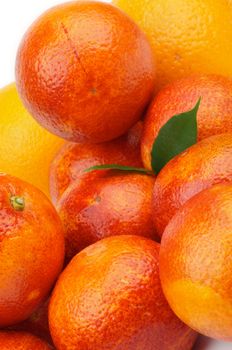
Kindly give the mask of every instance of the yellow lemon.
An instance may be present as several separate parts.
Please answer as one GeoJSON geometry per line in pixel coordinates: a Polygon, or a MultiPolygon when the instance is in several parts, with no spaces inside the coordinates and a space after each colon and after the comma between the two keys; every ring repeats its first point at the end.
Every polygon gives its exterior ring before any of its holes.
{"type": "Polygon", "coordinates": [[[12,84],[0,90],[0,172],[4,172],[18,177],[36,186],[46,194],[49,195],[49,169],[51,161],[64,142],[62,139],[55,136],[44,129],[39,125],[35,121],[26,110],[19,98],[15,84],[12,84]]]}

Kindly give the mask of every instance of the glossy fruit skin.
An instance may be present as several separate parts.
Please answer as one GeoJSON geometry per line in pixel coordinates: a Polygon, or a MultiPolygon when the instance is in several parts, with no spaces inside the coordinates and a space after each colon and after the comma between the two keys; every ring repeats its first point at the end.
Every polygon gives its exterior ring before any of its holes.
{"type": "Polygon", "coordinates": [[[74,258],[61,275],[53,292],[49,308],[49,321],[51,333],[56,347],[60,350],[82,349],[89,350],[99,349],[104,350],[155,350],[166,349],[187,350],[191,348],[196,337],[195,333],[177,319],[170,309],[163,295],[160,284],[158,268],[159,250],[159,244],[143,237],[133,236],[119,236],[105,239],[85,249],[74,258]]]}
{"type": "Polygon", "coordinates": [[[105,164],[117,164],[138,167],[143,167],[140,151],[140,144],[143,124],[140,120],[127,134],[115,140],[99,144],[83,143],[66,143],[59,151],[51,164],[50,173],[50,193],[53,203],[57,203],[58,200],[71,183],[83,175],[83,171],[90,167],[105,164]]]}
{"type": "Polygon", "coordinates": [[[180,319],[194,329],[207,336],[228,341],[232,341],[232,296],[231,292],[232,280],[231,274],[232,266],[232,183],[216,185],[203,191],[190,199],[178,212],[169,223],[162,237],[160,256],[160,273],[162,285],[165,295],[171,307],[180,319]]]}
{"type": "Polygon", "coordinates": [[[18,90],[27,108],[39,123],[52,132],[70,141],[79,142],[102,142],[111,140],[122,135],[139,120],[152,96],[155,78],[155,66],[150,45],[145,35],[133,21],[120,10],[109,4],[92,1],[76,1],[57,6],[44,13],[28,30],[19,48],[16,64],[16,78],[18,90]]]}
{"type": "Polygon", "coordinates": [[[151,152],[154,141],[158,135],[160,128],[173,116],[193,109],[201,96],[201,104],[197,115],[198,129],[198,141],[210,136],[227,132],[232,132],[232,79],[216,75],[196,75],[179,80],[167,86],[158,93],[152,102],[146,117],[141,145],[142,157],[144,165],[149,169],[151,168],[151,152]]]}
{"type": "Polygon", "coordinates": [[[112,171],[97,171],[87,174],[72,184],[66,191],[59,202],[57,208],[64,227],[66,244],[66,256],[68,260],[84,248],[93,243],[104,238],[115,235],[137,235],[155,239],[156,235],[152,218],[152,209],[151,204],[154,181],[154,177],[142,174],[112,171]]]}
{"type": "Polygon", "coordinates": [[[223,183],[232,181],[232,133],[212,136],[199,142],[171,160],[161,171],[156,178],[153,194],[152,205],[154,214],[153,219],[157,233],[161,236],[165,228],[170,220],[184,203],[193,196],[205,189],[219,183],[223,183]]]}
{"type": "Polygon", "coordinates": [[[157,65],[157,75],[156,88],[158,90],[168,83],[193,74],[219,74],[227,76],[232,76],[232,65],[231,61],[232,43],[232,28],[231,24],[232,10],[232,5],[231,1],[223,0],[206,0],[202,1],[196,0],[133,0],[113,0],[113,3],[117,5],[136,21],[136,22],[146,34],[152,46],[157,65]]]}
{"type": "Polygon", "coordinates": [[[35,187],[9,175],[0,174],[0,241],[1,245],[0,264],[0,328],[10,326],[28,318],[32,313],[48,295],[55,281],[62,269],[64,258],[64,237],[62,225],[57,213],[52,205],[43,193],[36,189],[35,187]],[[22,211],[15,209],[11,203],[12,196],[17,196],[24,198],[25,206],[22,211]]]}
{"type": "Polygon", "coordinates": [[[18,95],[15,84],[10,84],[0,90],[0,116],[1,120],[0,127],[0,171],[8,173],[32,184],[41,190],[47,195],[49,195],[49,170],[50,164],[56,153],[64,143],[63,139],[57,137],[50,133],[39,125],[35,121],[27,111],[23,105],[18,95]]]}
{"type": "Polygon", "coordinates": [[[23,332],[14,332],[0,331],[0,340],[1,350],[33,350],[31,349],[38,350],[51,350],[52,348],[46,343],[42,340],[29,333],[23,332]]]}

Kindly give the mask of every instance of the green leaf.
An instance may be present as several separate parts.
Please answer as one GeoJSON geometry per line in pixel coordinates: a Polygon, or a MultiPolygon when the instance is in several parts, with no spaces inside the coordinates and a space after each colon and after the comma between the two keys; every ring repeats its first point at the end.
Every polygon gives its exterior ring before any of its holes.
{"type": "Polygon", "coordinates": [[[187,112],[177,115],[173,117],[161,128],[157,137],[154,142],[151,154],[152,160],[151,162],[152,168],[157,175],[163,167],[173,158],[197,142],[197,115],[200,105],[201,97],[193,109],[187,112]]]}
{"type": "Polygon", "coordinates": [[[126,166],[115,164],[107,164],[103,165],[99,165],[88,168],[83,171],[86,173],[96,170],[103,170],[107,169],[112,170],[110,169],[117,170],[131,172],[144,173],[142,174],[154,175],[153,172],[147,169],[134,167],[126,166]]]}

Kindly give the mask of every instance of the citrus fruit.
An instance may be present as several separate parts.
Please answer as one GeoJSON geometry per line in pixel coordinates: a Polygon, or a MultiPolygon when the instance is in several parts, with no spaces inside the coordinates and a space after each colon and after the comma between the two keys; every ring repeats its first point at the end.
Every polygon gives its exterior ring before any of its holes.
{"type": "Polygon", "coordinates": [[[154,216],[153,216],[156,230],[160,236],[170,220],[182,205],[189,199],[201,191],[215,184],[232,181],[232,133],[212,136],[201,141],[170,161],[161,171],[157,176],[153,192],[153,198],[152,202],[154,216]]]}
{"type": "Polygon", "coordinates": [[[145,238],[136,236],[119,236],[105,239],[85,249],[74,258],[61,275],[54,289],[49,307],[49,323],[53,340],[58,349],[119,350],[158,350],[162,349],[169,350],[190,350],[197,334],[181,322],[173,313],[169,307],[163,295],[159,278],[159,244],[145,238]]]}
{"type": "Polygon", "coordinates": [[[143,167],[140,152],[140,141],[142,130],[142,122],[138,122],[129,132],[129,133],[115,140],[99,144],[83,143],[66,143],[57,154],[51,165],[50,172],[50,194],[54,203],[56,203],[63,193],[72,182],[81,176],[86,169],[93,166],[105,164],[117,164],[138,167],[143,167]]]}
{"type": "Polygon", "coordinates": [[[0,340],[1,350],[30,350],[34,349],[39,350],[49,350],[53,349],[50,346],[40,339],[29,333],[23,332],[16,332],[0,331],[0,340]]]}
{"type": "Polygon", "coordinates": [[[36,186],[46,194],[49,195],[49,167],[51,161],[60,147],[63,145],[64,141],[50,133],[37,124],[24,107],[18,96],[15,84],[12,84],[0,90],[0,155],[0,171],[5,172],[18,177],[36,186]]]}
{"type": "Polygon", "coordinates": [[[227,0],[207,0],[203,1],[195,0],[132,0],[113,0],[113,3],[117,5],[134,19],[136,22],[147,35],[152,46],[157,65],[157,79],[156,86],[158,90],[165,85],[175,80],[195,73],[220,74],[227,76],[232,76],[232,64],[231,60],[232,44],[232,9],[231,2],[227,0]]]}
{"type": "Polygon", "coordinates": [[[70,141],[79,142],[87,141],[92,142],[105,142],[120,136],[139,120],[153,93],[155,74],[155,69],[151,47],[145,35],[133,21],[121,11],[112,5],[95,1],[76,1],[57,6],[44,13],[27,31],[19,48],[16,64],[16,77],[18,90],[27,108],[40,124],[52,132],[70,141]]]}
{"type": "Polygon", "coordinates": [[[18,324],[13,325],[12,327],[8,327],[7,329],[15,331],[22,331],[31,333],[38,337],[43,339],[49,343],[50,344],[52,344],[52,341],[49,329],[48,320],[48,305],[50,300],[49,298],[44,302],[31,314],[29,318],[22,322],[18,324]]]}
{"type": "Polygon", "coordinates": [[[180,319],[194,329],[207,336],[230,341],[232,340],[232,296],[231,292],[232,280],[231,270],[232,266],[232,183],[216,185],[203,191],[190,199],[177,213],[171,220],[166,228],[162,238],[160,257],[160,273],[162,285],[165,295],[172,309],[180,319]]]}
{"type": "Polygon", "coordinates": [[[152,197],[152,192],[155,180],[152,176],[134,173],[126,173],[114,171],[96,171],[83,176],[71,185],[65,192],[58,203],[57,208],[64,227],[66,244],[66,255],[69,260],[71,258],[82,249],[95,242],[108,236],[128,234],[139,235],[155,239],[156,235],[152,218],[152,209],[151,205],[152,197]]]}
{"type": "Polygon", "coordinates": [[[60,219],[54,208],[43,193],[38,190],[33,186],[14,177],[0,173],[0,241],[1,245],[0,264],[0,327],[10,326],[24,320],[29,317],[32,313],[48,295],[57,277],[61,271],[63,265],[64,255],[64,238],[62,226],[60,219]]]}
{"type": "Polygon", "coordinates": [[[162,126],[173,116],[191,110],[196,104],[201,97],[201,104],[197,115],[198,129],[198,140],[217,134],[228,132],[232,132],[232,79],[215,75],[198,75],[181,79],[167,86],[158,93],[154,99],[147,114],[145,122],[141,145],[143,163],[147,168],[151,169],[151,152],[152,146],[162,126]]]}

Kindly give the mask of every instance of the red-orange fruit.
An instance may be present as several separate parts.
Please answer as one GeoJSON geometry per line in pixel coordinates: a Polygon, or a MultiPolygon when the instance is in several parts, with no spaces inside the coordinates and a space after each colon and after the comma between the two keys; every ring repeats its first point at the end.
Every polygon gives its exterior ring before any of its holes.
{"type": "Polygon", "coordinates": [[[0,331],[0,346],[1,350],[51,350],[52,348],[46,343],[42,340],[29,333],[24,332],[0,331]]]}
{"type": "Polygon", "coordinates": [[[55,281],[62,269],[64,257],[64,237],[62,225],[59,217],[54,208],[45,195],[33,186],[9,175],[0,174],[0,245],[1,249],[0,260],[0,327],[10,326],[28,318],[32,313],[48,295],[55,281]]]}
{"type": "Polygon", "coordinates": [[[172,219],[165,230],[162,238],[160,256],[160,273],[163,290],[171,308],[181,320],[194,329],[209,337],[232,341],[232,227],[232,183],[217,185],[203,191],[190,199],[177,213],[172,219]]]}
{"type": "Polygon", "coordinates": [[[161,236],[165,228],[170,220],[178,210],[185,202],[196,194],[205,189],[210,187],[215,184],[219,183],[232,181],[232,133],[212,136],[199,142],[171,160],[161,171],[157,177],[155,183],[152,202],[153,210],[153,218],[157,232],[161,236]]]}
{"type": "Polygon", "coordinates": [[[192,76],[179,80],[168,85],[159,92],[154,99],[148,111],[145,121],[144,129],[141,146],[143,163],[149,170],[151,167],[151,152],[152,146],[162,126],[173,116],[191,110],[195,105],[201,96],[201,102],[197,117],[198,125],[198,139],[199,141],[210,136],[227,132],[232,132],[232,79],[216,75],[202,75],[200,76],[192,76]]]}
{"type": "Polygon", "coordinates": [[[50,344],[52,344],[52,340],[50,334],[48,322],[48,308],[49,300],[51,299],[47,299],[45,303],[43,303],[32,313],[28,319],[24,321],[9,328],[8,329],[16,331],[23,331],[31,333],[45,340],[50,344]]]}
{"type": "Polygon", "coordinates": [[[143,124],[139,122],[125,135],[115,140],[99,144],[81,143],[66,143],[57,154],[51,165],[50,172],[50,192],[53,202],[56,203],[63,193],[71,183],[82,175],[84,170],[93,166],[105,164],[117,164],[138,167],[143,167],[140,152],[140,142],[143,124]]]}
{"type": "Polygon", "coordinates": [[[139,120],[152,96],[155,78],[155,67],[151,47],[145,35],[135,23],[123,12],[112,5],[96,1],[74,1],[54,7],[46,12],[34,22],[25,35],[19,49],[16,64],[16,82],[21,97],[26,107],[39,123],[53,133],[74,142],[102,142],[111,140],[122,135],[139,120]]]}
{"type": "Polygon", "coordinates": [[[159,244],[146,238],[135,236],[119,236],[105,239],[85,249],[74,258],[61,275],[54,289],[49,308],[49,323],[54,343],[58,349],[113,350],[191,350],[197,334],[180,321],[172,312],[164,298],[159,279],[159,244]]]}
{"type": "Polygon", "coordinates": [[[99,240],[109,236],[118,235],[138,235],[156,239],[152,217],[152,209],[151,205],[152,195],[152,191],[154,184],[154,177],[146,175],[134,173],[126,173],[118,171],[96,171],[86,175],[72,184],[66,191],[59,202],[57,208],[65,230],[66,250],[66,255],[68,259],[72,258],[78,252],[89,245],[99,240]]]}

